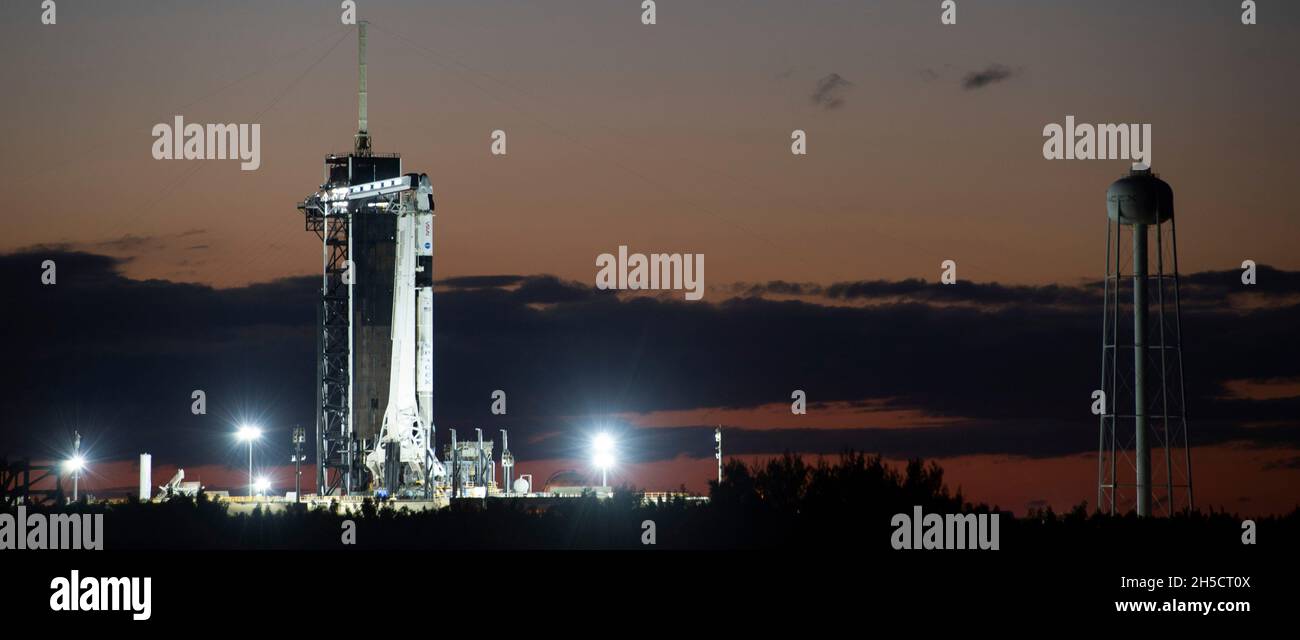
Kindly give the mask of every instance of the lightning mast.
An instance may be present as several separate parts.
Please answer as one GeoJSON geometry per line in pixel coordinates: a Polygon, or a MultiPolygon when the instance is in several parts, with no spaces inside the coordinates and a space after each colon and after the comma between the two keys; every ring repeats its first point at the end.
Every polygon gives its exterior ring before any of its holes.
{"type": "Polygon", "coordinates": [[[367,32],[368,22],[360,21],[358,25],[358,63],[359,73],[358,80],[359,84],[358,101],[358,130],[355,137],[354,156],[369,156],[371,152],[371,142],[368,130],[367,73],[367,32]]]}

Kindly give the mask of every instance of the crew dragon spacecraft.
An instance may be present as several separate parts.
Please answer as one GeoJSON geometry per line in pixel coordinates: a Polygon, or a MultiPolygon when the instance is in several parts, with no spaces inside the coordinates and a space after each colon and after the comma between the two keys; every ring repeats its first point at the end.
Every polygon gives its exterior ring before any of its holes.
{"type": "Polygon", "coordinates": [[[366,22],[358,23],[359,65],[359,124],[352,153],[326,156],[324,185],[298,205],[308,230],[315,232],[322,242],[323,271],[318,315],[316,431],[317,491],[322,496],[373,489],[395,496],[428,497],[447,475],[434,450],[433,399],[433,201],[430,181],[425,174],[402,173],[400,155],[372,153],[367,116],[366,57],[366,22]]]}

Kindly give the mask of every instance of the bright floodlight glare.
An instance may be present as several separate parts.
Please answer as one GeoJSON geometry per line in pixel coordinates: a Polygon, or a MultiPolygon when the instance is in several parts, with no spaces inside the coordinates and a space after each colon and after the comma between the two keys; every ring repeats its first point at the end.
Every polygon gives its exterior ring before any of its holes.
{"type": "Polygon", "coordinates": [[[260,438],[262,434],[260,429],[252,426],[245,425],[238,428],[237,437],[242,441],[247,441],[256,440],[260,438]]]}
{"type": "Polygon", "coordinates": [[[593,453],[593,462],[596,467],[603,470],[613,466],[614,458],[613,452],[614,448],[614,442],[612,437],[606,432],[600,432],[594,436],[592,443],[593,453]]]}
{"type": "Polygon", "coordinates": [[[65,471],[74,472],[81,471],[85,466],[85,459],[80,455],[74,455],[73,457],[64,462],[65,471]]]}
{"type": "Polygon", "coordinates": [[[271,484],[269,479],[263,477],[257,479],[254,485],[257,492],[261,493],[265,493],[270,490],[271,484]]]}

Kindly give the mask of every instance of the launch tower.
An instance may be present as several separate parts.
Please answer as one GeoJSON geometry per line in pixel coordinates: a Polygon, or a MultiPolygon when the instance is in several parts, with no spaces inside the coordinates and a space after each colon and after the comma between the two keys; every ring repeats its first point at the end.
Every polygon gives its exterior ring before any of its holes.
{"type": "Polygon", "coordinates": [[[416,206],[428,195],[428,179],[414,174],[403,176],[400,155],[373,153],[369,130],[366,51],[367,24],[358,23],[358,127],[351,153],[327,155],[320,190],[299,204],[307,230],[315,233],[322,243],[321,299],[317,312],[316,434],[317,490],[320,496],[354,492],[385,480],[367,477],[364,459],[378,444],[393,395],[394,382],[408,387],[402,377],[411,372],[420,418],[428,432],[424,442],[432,444],[432,199],[425,211],[416,206]],[[409,358],[395,353],[395,302],[405,301],[402,312],[413,313],[415,352],[409,358]],[[406,266],[414,292],[395,291],[398,264],[406,266]],[[394,371],[394,367],[412,368],[412,372],[394,371]],[[412,216],[404,227],[402,214],[412,216]]]}

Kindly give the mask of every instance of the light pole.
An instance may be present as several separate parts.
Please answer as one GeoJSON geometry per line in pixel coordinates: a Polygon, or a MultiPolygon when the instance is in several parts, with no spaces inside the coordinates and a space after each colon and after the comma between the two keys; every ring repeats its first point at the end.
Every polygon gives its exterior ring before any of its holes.
{"type": "Polygon", "coordinates": [[[248,443],[248,458],[249,498],[253,497],[255,486],[253,475],[253,442],[261,437],[262,433],[260,428],[248,425],[244,425],[239,427],[237,434],[238,439],[248,443]]]}
{"type": "Polygon", "coordinates": [[[78,432],[74,431],[74,452],[72,457],[65,462],[65,470],[72,472],[73,476],[73,493],[72,502],[78,502],[79,476],[81,471],[85,465],[85,461],[80,452],[80,447],[81,437],[78,432]]]}
{"type": "Polygon", "coordinates": [[[600,468],[602,475],[602,487],[608,486],[607,479],[607,472],[609,467],[613,465],[614,461],[614,445],[613,440],[607,433],[601,432],[595,436],[592,443],[593,449],[593,461],[596,467],[600,468]]]}
{"type": "Polygon", "coordinates": [[[721,426],[719,425],[715,430],[715,442],[716,446],[715,455],[717,467],[717,481],[720,486],[722,479],[722,435],[721,426]]]}
{"type": "Polygon", "coordinates": [[[304,456],[302,452],[302,446],[305,441],[305,431],[300,427],[295,427],[292,433],[292,442],[295,452],[292,460],[295,464],[295,502],[301,502],[301,483],[302,471],[301,469],[304,456]]]}

